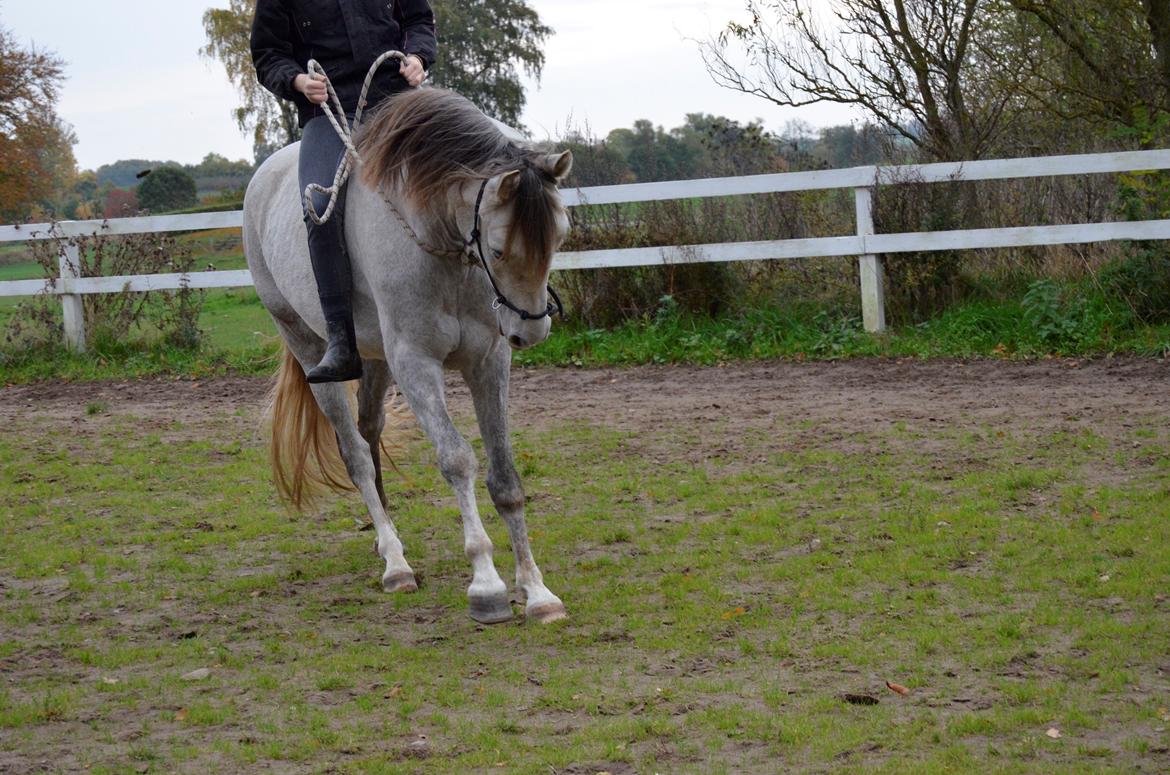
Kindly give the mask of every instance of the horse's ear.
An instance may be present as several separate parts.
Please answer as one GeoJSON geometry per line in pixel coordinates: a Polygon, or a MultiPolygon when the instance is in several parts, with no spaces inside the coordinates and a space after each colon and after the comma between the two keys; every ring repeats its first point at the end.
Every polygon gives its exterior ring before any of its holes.
{"type": "Polygon", "coordinates": [[[573,162],[572,152],[567,150],[559,154],[550,154],[544,157],[541,164],[542,169],[554,178],[559,185],[569,174],[572,168],[573,162]]]}
{"type": "Polygon", "coordinates": [[[506,202],[512,199],[515,195],[518,189],[520,181],[520,170],[512,170],[502,175],[499,182],[497,192],[497,197],[500,202],[506,202]]]}

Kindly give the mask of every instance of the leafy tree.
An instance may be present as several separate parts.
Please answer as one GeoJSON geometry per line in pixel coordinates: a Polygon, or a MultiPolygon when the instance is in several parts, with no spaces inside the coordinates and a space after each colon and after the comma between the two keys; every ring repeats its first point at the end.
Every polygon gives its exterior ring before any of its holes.
{"type": "Polygon", "coordinates": [[[232,112],[241,132],[252,134],[254,152],[258,162],[283,146],[297,141],[300,137],[296,107],[291,103],[277,99],[263,88],[257,80],[251,56],[250,35],[256,0],[230,0],[228,8],[210,8],[204,13],[203,23],[208,42],[199,52],[205,57],[221,61],[229,80],[237,89],[242,103],[232,112]]]}
{"type": "MultiPolygon", "coordinates": [[[[672,135],[681,139],[692,137],[697,141],[701,158],[698,162],[696,172],[705,176],[735,176],[785,171],[790,165],[785,153],[786,146],[794,150],[800,145],[802,153],[808,153],[804,147],[816,139],[802,129],[785,138],[779,138],[766,131],[760,121],[754,121],[746,124],[724,117],[705,114],[689,114],[683,127],[672,131],[672,135]]],[[[811,133],[811,126],[806,129],[811,133]]]]}
{"type": "Polygon", "coordinates": [[[219,154],[209,153],[199,164],[187,166],[183,168],[192,175],[200,192],[233,192],[233,199],[238,198],[235,194],[245,189],[255,169],[253,165],[243,160],[231,161],[219,154]]]}
{"type": "Polygon", "coordinates": [[[637,120],[631,129],[615,129],[607,137],[608,142],[621,153],[639,181],[645,182],[689,178],[699,175],[699,161],[703,152],[697,142],[688,142],[686,138],[675,132],[667,132],[661,127],[655,127],[649,120],[637,120]]]}
{"type": "Polygon", "coordinates": [[[119,218],[135,215],[140,209],[136,191],[116,188],[108,191],[105,197],[102,218],[119,218]]]}
{"type": "Polygon", "coordinates": [[[197,203],[196,184],[190,174],[178,167],[165,166],[155,169],[144,179],[136,191],[141,208],[157,213],[190,207],[197,203]]]}
{"type": "MultiPolygon", "coordinates": [[[[552,32],[525,0],[432,0],[439,38],[439,60],[431,70],[432,83],[458,91],[499,120],[517,126],[526,99],[518,69],[539,79],[544,63],[543,43],[552,32]]],[[[203,23],[208,43],[199,51],[205,57],[220,61],[241,99],[233,114],[241,131],[251,134],[257,165],[277,149],[299,139],[295,106],[272,96],[257,82],[250,52],[250,31],[256,0],[229,0],[228,8],[211,8],[204,12],[203,23]]]]}
{"type": "MultiPolygon", "coordinates": [[[[703,45],[709,73],[719,85],[764,98],[780,106],[797,107],[826,102],[858,106],[874,121],[898,133],[929,156],[939,160],[959,160],[983,157],[1006,129],[1018,91],[985,77],[987,52],[984,40],[989,16],[984,12],[990,0],[831,0],[829,5],[836,24],[826,27],[811,0],[745,0],[750,22],[731,22],[719,36],[703,45]]],[[[1011,73],[1010,65],[999,72],[1011,73]]]]}
{"type": "Polygon", "coordinates": [[[825,161],[826,167],[837,168],[877,164],[885,160],[884,142],[881,130],[873,124],[865,124],[860,126],[846,125],[826,127],[820,130],[818,143],[813,153],[825,161]]]}
{"type": "Polygon", "coordinates": [[[432,5],[435,12],[439,46],[439,58],[431,72],[432,83],[461,93],[490,115],[510,125],[519,126],[525,98],[517,67],[538,80],[544,65],[543,43],[554,30],[542,23],[536,11],[524,0],[433,0],[432,5]]]}
{"type": "Polygon", "coordinates": [[[1004,0],[998,5],[1000,29],[1011,30],[1015,37],[1001,41],[1000,52],[1016,47],[1030,54],[1025,60],[1027,77],[1021,84],[1030,97],[1042,105],[1046,113],[1066,121],[1086,120],[1093,123],[1138,128],[1159,114],[1170,113],[1170,0],[1004,0]]]}
{"type": "Polygon", "coordinates": [[[55,110],[60,85],[63,79],[63,61],[51,54],[32,47],[22,48],[8,30],[0,27],[0,216],[6,220],[18,220],[29,216],[37,206],[44,210],[47,203],[65,193],[76,170],[71,146],[77,141],[72,130],[57,118],[55,110]]]}
{"type": "Polygon", "coordinates": [[[623,156],[616,148],[605,140],[600,140],[583,133],[578,132],[570,134],[556,143],[556,150],[570,150],[573,155],[573,167],[569,178],[565,183],[566,187],[583,187],[620,184],[635,182],[636,178],[623,156]]]}

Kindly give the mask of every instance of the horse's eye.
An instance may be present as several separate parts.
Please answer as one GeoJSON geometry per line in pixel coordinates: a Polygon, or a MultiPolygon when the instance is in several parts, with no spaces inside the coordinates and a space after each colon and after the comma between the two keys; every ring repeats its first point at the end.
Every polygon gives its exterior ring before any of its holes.
{"type": "Polygon", "coordinates": [[[499,250],[493,249],[491,250],[494,259],[498,261],[503,258],[503,252],[499,250]]]}

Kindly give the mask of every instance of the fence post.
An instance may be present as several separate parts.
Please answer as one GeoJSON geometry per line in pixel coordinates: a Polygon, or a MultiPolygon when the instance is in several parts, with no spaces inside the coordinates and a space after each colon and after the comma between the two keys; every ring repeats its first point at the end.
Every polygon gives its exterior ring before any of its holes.
{"type": "MultiPolygon", "coordinates": [[[[879,257],[870,253],[859,256],[859,267],[862,311],[864,328],[867,332],[878,333],[885,331],[886,327],[884,299],[884,283],[882,265],[879,257]]],[[[875,231],[873,219],[872,189],[868,187],[855,188],[857,235],[862,238],[873,235],[875,231]]]]}
{"type": "MultiPolygon", "coordinates": [[[[65,293],[60,296],[63,309],[63,320],[66,345],[75,352],[85,352],[86,342],[83,297],[79,294],[65,293]]],[[[59,255],[59,265],[62,290],[70,290],[71,281],[80,277],[80,251],[78,245],[66,243],[59,255]]]]}

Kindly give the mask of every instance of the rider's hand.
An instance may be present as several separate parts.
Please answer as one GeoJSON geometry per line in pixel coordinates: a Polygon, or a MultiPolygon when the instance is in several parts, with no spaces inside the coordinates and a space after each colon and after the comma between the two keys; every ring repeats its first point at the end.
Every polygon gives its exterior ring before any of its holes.
{"type": "Polygon", "coordinates": [[[328,98],[328,91],[326,85],[326,79],[322,76],[303,73],[298,75],[294,81],[294,88],[298,91],[305,95],[308,100],[315,105],[320,105],[325,103],[328,98]]]}
{"type": "Polygon", "coordinates": [[[413,54],[408,56],[400,63],[400,73],[412,87],[417,87],[422,83],[426,76],[426,72],[421,58],[413,54]]]}

